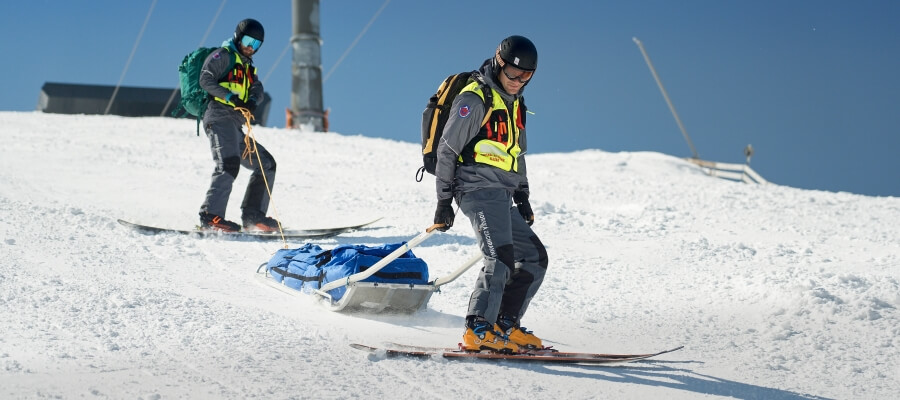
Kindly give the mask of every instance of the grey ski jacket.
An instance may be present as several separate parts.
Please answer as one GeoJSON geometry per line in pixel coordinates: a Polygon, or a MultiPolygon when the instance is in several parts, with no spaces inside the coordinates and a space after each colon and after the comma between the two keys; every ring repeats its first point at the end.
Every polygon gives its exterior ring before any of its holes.
{"type": "MultiPolygon", "coordinates": [[[[464,92],[455,98],[437,150],[437,163],[435,172],[437,199],[441,200],[453,197],[457,193],[464,193],[486,188],[504,188],[512,192],[516,190],[528,191],[525,157],[527,150],[526,128],[519,131],[519,146],[521,151],[518,157],[518,172],[505,171],[491,166],[479,164],[471,165],[462,165],[457,162],[461,151],[478,133],[485,115],[484,102],[476,93],[464,92]],[[459,108],[468,106],[468,114],[462,117],[459,108]]],[[[490,62],[486,61],[478,72],[483,78],[487,85],[495,90],[507,105],[507,109],[512,109],[512,104],[516,98],[524,99],[520,94],[508,94],[494,78],[495,74],[490,62]]]]}
{"type": "MultiPolygon", "coordinates": [[[[213,96],[224,99],[230,92],[224,87],[219,85],[219,81],[233,68],[231,57],[228,53],[230,49],[246,65],[251,64],[253,59],[243,56],[230,39],[223,43],[223,47],[210,54],[205,61],[199,77],[200,86],[213,96]]],[[[245,119],[242,114],[228,105],[211,99],[203,118],[204,124],[208,124],[212,121],[231,119],[240,124],[245,124],[245,119]]],[[[255,75],[250,90],[249,96],[261,101],[264,95],[262,84],[255,75]]]]}

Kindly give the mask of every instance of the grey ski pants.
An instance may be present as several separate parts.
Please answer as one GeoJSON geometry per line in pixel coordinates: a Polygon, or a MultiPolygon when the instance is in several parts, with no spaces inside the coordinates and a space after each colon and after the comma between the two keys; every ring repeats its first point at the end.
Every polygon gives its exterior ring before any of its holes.
{"type": "Polygon", "coordinates": [[[251,216],[266,215],[270,199],[266,186],[266,180],[271,190],[274,181],[276,166],[275,160],[263,146],[257,143],[257,148],[262,164],[262,169],[255,155],[251,155],[250,159],[240,159],[245,149],[244,136],[241,125],[232,120],[224,119],[204,124],[206,134],[210,142],[210,147],[215,167],[211,177],[211,182],[204,201],[201,207],[201,211],[220,216],[224,218],[233,183],[238,174],[241,166],[253,170],[241,205],[242,217],[251,216]],[[265,170],[265,181],[261,172],[265,170]]]}
{"type": "Polygon", "coordinates": [[[480,248],[484,256],[483,266],[470,299],[467,316],[482,316],[490,323],[495,323],[499,314],[510,314],[518,320],[523,316],[531,300],[541,286],[548,264],[548,257],[545,247],[512,204],[511,195],[506,189],[483,189],[458,195],[457,201],[463,214],[470,219],[480,248]]]}

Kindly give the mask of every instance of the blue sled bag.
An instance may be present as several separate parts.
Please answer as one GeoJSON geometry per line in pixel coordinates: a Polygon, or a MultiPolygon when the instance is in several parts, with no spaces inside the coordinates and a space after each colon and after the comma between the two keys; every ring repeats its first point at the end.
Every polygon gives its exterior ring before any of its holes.
{"type": "Polygon", "coordinates": [[[269,274],[275,281],[296,290],[304,291],[317,289],[322,285],[321,281],[323,274],[318,266],[320,259],[328,255],[328,252],[317,245],[308,243],[299,248],[278,250],[268,262],[266,267],[269,274]]]}
{"type": "MultiPolygon", "coordinates": [[[[267,270],[272,278],[288,287],[305,292],[315,290],[332,281],[345,279],[349,276],[366,270],[406,243],[402,242],[378,246],[348,245],[338,246],[331,250],[324,250],[319,246],[309,243],[297,249],[279,250],[267,264],[267,270]]],[[[362,282],[413,284],[428,284],[428,268],[424,260],[417,257],[411,251],[407,251],[362,282]]],[[[336,301],[341,299],[347,288],[343,286],[327,292],[336,301]]]]}

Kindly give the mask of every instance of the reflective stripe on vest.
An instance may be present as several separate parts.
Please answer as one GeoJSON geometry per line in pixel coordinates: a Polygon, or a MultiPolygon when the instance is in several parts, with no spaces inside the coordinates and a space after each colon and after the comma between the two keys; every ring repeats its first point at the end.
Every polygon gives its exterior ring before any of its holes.
{"type": "MultiPolygon", "coordinates": [[[[253,78],[256,74],[256,68],[250,64],[250,70],[248,74],[241,57],[236,54],[228,54],[234,57],[235,62],[231,70],[218,84],[233,93],[239,94],[239,98],[246,102],[249,98],[249,89],[253,82],[253,78]]],[[[218,102],[234,107],[233,103],[217,97],[213,98],[218,102]]],[[[231,53],[231,50],[226,48],[227,52],[231,53]]]]}
{"type": "MultiPolygon", "coordinates": [[[[491,87],[493,100],[491,105],[478,133],[464,148],[458,160],[465,164],[478,163],[492,166],[506,171],[517,172],[518,165],[517,158],[521,151],[519,144],[519,130],[524,127],[521,123],[519,103],[517,98],[513,104],[513,112],[510,114],[503,98],[491,87]],[[511,119],[511,115],[516,117],[511,119]]],[[[478,82],[473,82],[462,89],[461,93],[468,91],[475,93],[484,101],[484,94],[479,88],[478,82]]]]}

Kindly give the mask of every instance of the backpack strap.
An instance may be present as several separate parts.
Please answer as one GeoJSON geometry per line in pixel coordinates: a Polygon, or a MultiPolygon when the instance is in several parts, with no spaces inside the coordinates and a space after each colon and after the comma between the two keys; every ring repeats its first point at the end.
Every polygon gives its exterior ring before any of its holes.
{"type": "Polygon", "coordinates": [[[213,96],[211,94],[207,93],[204,99],[203,105],[200,110],[202,110],[196,119],[197,125],[197,136],[199,136],[199,128],[201,125],[203,117],[204,116],[209,104],[211,101],[213,96]]]}
{"type": "Polygon", "coordinates": [[[481,126],[483,126],[488,123],[493,110],[493,98],[492,94],[493,90],[489,87],[485,87],[481,89],[485,96],[485,115],[483,120],[481,126]],[[487,89],[485,93],[485,88],[487,89]]]}
{"type": "Polygon", "coordinates": [[[491,114],[494,110],[494,92],[481,75],[473,72],[472,76],[472,80],[478,83],[478,89],[484,97],[484,120],[481,121],[481,126],[487,123],[487,120],[491,118],[491,114]]]}
{"type": "Polygon", "coordinates": [[[478,82],[478,89],[482,92],[483,96],[484,103],[485,115],[483,120],[481,126],[485,125],[489,119],[491,114],[493,110],[493,91],[486,83],[480,75],[473,73],[473,80],[478,82]]]}

